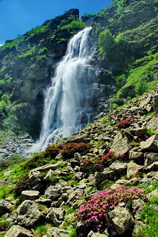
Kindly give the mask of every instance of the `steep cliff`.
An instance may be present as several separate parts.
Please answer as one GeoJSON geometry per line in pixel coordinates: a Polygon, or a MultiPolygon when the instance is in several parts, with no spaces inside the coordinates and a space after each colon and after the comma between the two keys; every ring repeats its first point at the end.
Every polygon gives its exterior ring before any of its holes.
{"type": "Polygon", "coordinates": [[[33,29],[17,39],[11,41],[7,41],[0,49],[0,78],[1,104],[0,108],[1,112],[1,128],[11,128],[16,131],[19,125],[20,130],[29,132],[33,137],[38,136],[40,128],[40,123],[42,118],[44,90],[51,82],[51,78],[53,75],[55,66],[65,53],[68,41],[71,37],[81,29],[85,27],[85,24],[78,19],[79,15],[79,11],[77,9],[73,9],[60,16],[55,18],[55,19],[47,21],[41,26],[33,29]]]}

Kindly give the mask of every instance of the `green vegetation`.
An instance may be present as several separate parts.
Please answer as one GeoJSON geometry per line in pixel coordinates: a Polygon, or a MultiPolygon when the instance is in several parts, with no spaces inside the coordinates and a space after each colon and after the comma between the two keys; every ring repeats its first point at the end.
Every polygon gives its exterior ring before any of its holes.
{"type": "Polygon", "coordinates": [[[17,118],[14,112],[15,111],[17,106],[16,103],[11,101],[11,98],[13,94],[6,93],[0,96],[0,109],[1,119],[0,117],[1,122],[0,129],[3,129],[9,131],[18,131],[19,129],[18,119],[17,118]]]}
{"type": "Polygon", "coordinates": [[[61,29],[61,30],[68,29],[82,29],[86,27],[85,23],[84,23],[80,20],[73,20],[70,24],[62,26],[61,29]]]}

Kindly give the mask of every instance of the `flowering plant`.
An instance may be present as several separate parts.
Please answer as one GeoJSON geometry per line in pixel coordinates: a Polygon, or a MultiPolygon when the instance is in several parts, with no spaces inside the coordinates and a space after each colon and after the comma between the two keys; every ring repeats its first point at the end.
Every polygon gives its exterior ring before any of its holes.
{"type": "Polygon", "coordinates": [[[23,190],[30,190],[31,189],[31,185],[28,174],[23,176],[17,181],[15,188],[15,193],[16,195],[20,195],[23,190]]]}
{"type": "Polygon", "coordinates": [[[85,153],[90,149],[91,145],[92,144],[86,143],[71,143],[64,145],[62,149],[61,148],[60,152],[65,158],[69,158],[73,157],[74,153],[77,152],[84,154],[85,153]]]}
{"type": "Polygon", "coordinates": [[[121,187],[117,189],[113,189],[105,190],[92,197],[87,201],[86,201],[84,205],[81,205],[79,210],[75,213],[75,220],[81,220],[86,226],[95,231],[97,231],[101,232],[105,229],[107,225],[108,215],[109,211],[113,210],[120,202],[128,203],[132,202],[133,199],[139,199],[139,198],[143,199],[146,197],[144,193],[144,190],[136,188],[137,187],[125,187],[123,184],[121,187]]]}
{"type": "Polygon", "coordinates": [[[45,153],[45,157],[49,156],[50,157],[53,159],[58,155],[60,151],[63,147],[62,145],[56,144],[52,144],[54,145],[50,145],[46,148],[45,153]]]}
{"type": "Polygon", "coordinates": [[[121,154],[119,157],[115,155],[115,152],[111,151],[106,154],[101,156],[89,157],[85,158],[87,159],[82,160],[81,164],[80,162],[81,170],[85,172],[89,172],[91,173],[97,171],[101,171],[106,167],[112,163],[117,159],[122,159],[124,158],[124,154],[121,154]]]}
{"type": "Polygon", "coordinates": [[[116,124],[117,127],[120,128],[126,128],[130,126],[133,122],[137,122],[137,120],[133,118],[127,118],[123,120],[116,124]]]}

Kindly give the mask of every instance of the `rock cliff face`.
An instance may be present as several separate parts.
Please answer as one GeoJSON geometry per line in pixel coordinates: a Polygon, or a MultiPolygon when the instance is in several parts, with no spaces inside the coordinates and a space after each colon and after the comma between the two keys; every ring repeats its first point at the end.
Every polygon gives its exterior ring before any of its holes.
{"type": "Polygon", "coordinates": [[[17,103],[13,112],[18,119],[18,122],[22,131],[27,131],[34,137],[38,135],[40,128],[40,123],[42,119],[43,103],[44,91],[51,82],[51,78],[54,73],[54,68],[64,54],[67,46],[68,41],[74,34],[80,30],[80,25],[72,28],[63,28],[74,21],[78,21],[79,13],[78,9],[73,9],[61,16],[55,18],[55,19],[47,21],[41,26],[28,32],[18,39],[7,42],[4,46],[0,48],[0,78],[1,80],[0,89],[3,93],[7,93],[11,94],[11,101],[17,103]]]}

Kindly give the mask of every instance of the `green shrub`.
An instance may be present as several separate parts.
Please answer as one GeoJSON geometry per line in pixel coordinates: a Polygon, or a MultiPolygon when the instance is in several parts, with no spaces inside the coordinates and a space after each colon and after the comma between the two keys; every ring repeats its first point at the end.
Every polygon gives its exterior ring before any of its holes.
{"type": "Polygon", "coordinates": [[[139,79],[139,80],[135,86],[135,89],[134,89],[136,96],[140,96],[141,95],[145,92],[147,91],[148,87],[147,83],[145,79],[139,79]]]}
{"type": "Polygon", "coordinates": [[[91,144],[87,143],[71,143],[64,145],[60,152],[63,156],[65,158],[71,158],[73,157],[75,152],[80,152],[78,153],[84,154],[89,151],[89,150],[91,146],[91,144]]]}
{"type": "Polygon", "coordinates": [[[29,176],[27,175],[22,176],[18,181],[17,181],[15,189],[15,194],[16,196],[20,195],[23,190],[30,190],[31,188],[31,183],[29,179],[29,176]]]}
{"type": "Polygon", "coordinates": [[[83,22],[79,20],[73,20],[71,23],[62,27],[61,30],[66,29],[82,29],[86,27],[86,24],[83,22]]]}

